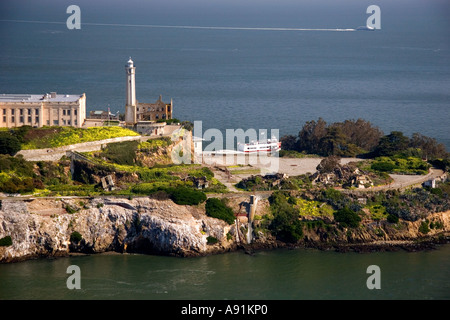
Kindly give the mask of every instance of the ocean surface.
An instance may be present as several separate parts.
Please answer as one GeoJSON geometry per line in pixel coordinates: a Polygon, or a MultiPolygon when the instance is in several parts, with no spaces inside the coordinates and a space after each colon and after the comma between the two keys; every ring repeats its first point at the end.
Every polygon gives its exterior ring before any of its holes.
{"type": "Polygon", "coordinates": [[[184,120],[203,121],[203,129],[279,129],[280,135],[297,134],[306,121],[322,118],[329,123],[360,118],[368,120],[387,134],[396,129],[409,136],[416,131],[435,138],[450,148],[450,41],[449,4],[445,1],[376,1],[381,10],[381,29],[374,32],[360,31],[287,31],[282,28],[322,28],[337,29],[356,28],[367,23],[369,1],[255,1],[175,1],[77,1],[81,11],[81,30],[69,30],[66,25],[68,1],[37,1],[2,1],[0,13],[0,93],[44,93],[52,91],[73,94],[87,93],[87,110],[109,110],[124,113],[125,97],[125,64],[131,56],[135,63],[137,100],[141,102],[155,102],[161,94],[164,101],[174,100],[174,117],[184,120]]]}
{"type": "MultiPolygon", "coordinates": [[[[368,120],[387,133],[397,129],[409,136],[416,131],[435,138],[450,148],[450,40],[449,5],[447,1],[376,1],[381,9],[381,31],[339,31],[335,29],[352,29],[367,23],[366,9],[373,1],[255,1],[176,1],[76,1],[81,10],[81,30],[68,30],[66,9],[73,1],[17,1],[0,2],[0,93],[25,93],[36,94],[52,92],[87,95],[87,110],[125,111],[125,63],[131,56],[135,63],[137,99],[141,102],[155,102],[161,94],[164,101],[174,100],[174,117],[182,120],[203,121],[203,129],[279,129],[280,135],[297,134],[306,121],[322,118],[329,123],[360,118],[368,120]],[[312,29],[299,31],[286,28],[312,29]]],[[[413,253],[340,254],[306,250],[260,252],[254,256],[237,253],[194,259],[123,255],[77,257],[64,259],[35,261],[0,266],[0,299],[123,298],[168,299],[172,298],[263,299],[353,298],[432,299],[449,298],[449,246],[436,251],[413,253]],[[69,264],[78,264],[82,271],[82,291],[72,291],[65,287],[66,269],[69,264]],[[382,290],[368,290],[365,285],[367,265],[378,264],[382,271],[382,290]]]]}
{"type": "Polygon", "coordinates": [[[116,300],[120,299],[173,300],[323,300],[342,299],[363,300],[375,299],[392,300],[445,300],[450,299],[450,245],[445,245],[435,250],[415,252],[340,253],[307,249],[260,251],[252,255],[236,252],[197,258],[182,258],[142,255],[96,255],[65,258],[36,260],[0,265],[0,299],[75,299],[116,300]],[[66,271],[71,264],[80,267],[80,289],[68,289],[67,282],[72,273],[66,271]],[[366,284],[372,272],[367,273],[367,267],[377,265],[380,271],[380,289],[369,289],[366,284]]]}

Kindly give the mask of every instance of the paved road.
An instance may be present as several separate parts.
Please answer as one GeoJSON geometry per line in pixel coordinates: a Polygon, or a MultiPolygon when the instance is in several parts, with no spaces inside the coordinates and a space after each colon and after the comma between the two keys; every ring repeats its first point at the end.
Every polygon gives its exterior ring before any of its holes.
{"type": "Polygon", "coordinates": [[[375,187],[368,189],[360,189],[363,191],[376,191],[392,189],[404,189],[414,185],[419,185],[426,181],[443,175],[443,170],[431,168],[427,175],[406,175],[390,174],[391,178],[393,178],[393,183],[387,185],[375,187]]]}

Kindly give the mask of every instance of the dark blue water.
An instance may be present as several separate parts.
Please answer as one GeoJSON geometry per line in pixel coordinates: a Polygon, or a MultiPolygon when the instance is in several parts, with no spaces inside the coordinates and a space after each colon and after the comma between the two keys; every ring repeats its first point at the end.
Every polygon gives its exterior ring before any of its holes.
{"type": "MultiPolygon", "coordinates": [[[[1,0],[0,9],[0,93],[87,93],[87,111],[99,109],[124,112],[125,96],[125,64],[130,56],[135,60],[137,97],[140,102],[154,102],[161,94],[164,100],[174,99],[174,115],[181,120],[202,120],[204,128],[280,129],[280,135],[297,133],[305,122],[321,117],[330,122],[361,118],[367,119],[387,133],[397,129],[408,135],[417,132],[436,138],[450,148],[450,78],[449,1],[294,1],[287,0],[209,1],[205,0],[185,1],[61,1],[1,0]],[[151,27],[147,25],[294,28],[354,28],[367,23],[366,7],[377,3],[381,9],[381,30],[373,32],[291,31],[192,29],[151,27]],[[65,23],[67,18],[66,7],[76,3],[81,7],[82,30],[67,30],[65,23]]],[[[187,260],[147,256],[100,256],[34,261],[0,266],[0,298],[25,299],[56,298],[129,298],[295,299],[322,298],[449,299],[448,251],[446,247],[438,251],[415,253],[396,252],[365,255],[341,254],[312,251],[280,251],[247,256],[240,253],[187,260]],[[370,291],[365,287],[366,269],[369,264],[379,264],[382,271],[382,291],[370,291]],[[69,264],[81,265],[82,273],[82,291],[70,291],[65,287],[66,269],[69,264]]]]}
{"type": "Polygon", "coordinates": [[[450,111],[450,55],[448,5],[443,1],[377,1],[381,9],[381,29],[375,32],[285,31],[191,29],[145,27],[141,25],[190,26],[328,28],[354,28],[367,22],[366,8],[373,3],[366,1],[318,1],[313,3],[288,1],[209,2],[200,0],[187,2],[167,1],[95,2],[79,1],[82,19],[82,30],[68,30],[65,26],[67,1],[44,1],[37,4],[24,0],[2,2],[1,19],[56,22],[60,24],[0,21],[0,92],[5,93],[41,93],[53,91],[64,93],[87,93],[87,110],[111,108],[113,112],[124,111],[125,97],[124,64],[131,55],[137,67],[137,99],[142,102],[154,102],[161,94],[166,102],[173,98],[175,114],[178,119],[203,120],[203,128],[280,129],[280,135],[297,133],[305,122],[322,117],[328,122],[362,118],[367,119],[387,133],[397,129],[408,135],[417,132],[436,138],[450,149],[449,127],[450,111]],[[94,25],[90,23],[107,23],[115,26],[94,25]]]}

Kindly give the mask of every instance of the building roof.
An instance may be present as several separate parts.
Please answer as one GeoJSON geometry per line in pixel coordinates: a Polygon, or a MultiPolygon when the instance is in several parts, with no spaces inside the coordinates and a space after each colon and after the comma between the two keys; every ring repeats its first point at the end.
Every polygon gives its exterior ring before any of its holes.
{"type": "Polygon", "coordinates": [[[0,102],[41,102],[45,101],[50,102],[76,102],[83,96],[78,94],[60,94],[52,93],[50,94],[0,94],[0,102]]]}

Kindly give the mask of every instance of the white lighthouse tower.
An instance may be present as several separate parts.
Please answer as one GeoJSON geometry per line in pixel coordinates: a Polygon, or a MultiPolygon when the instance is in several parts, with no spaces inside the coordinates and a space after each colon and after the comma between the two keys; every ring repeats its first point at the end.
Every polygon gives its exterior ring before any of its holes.
{"type": "Polygon", "coordinates": [[[136,101],[135,78],[135,69],[133,61],[130,56],[130,58],[125,66],[126,72],[126,79],[127,83],[126,88],[127,92],[126,96],[125,117],[125,121],[126,125],[135,125],[137,121],[136,108],[136,101]]]}

